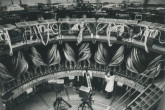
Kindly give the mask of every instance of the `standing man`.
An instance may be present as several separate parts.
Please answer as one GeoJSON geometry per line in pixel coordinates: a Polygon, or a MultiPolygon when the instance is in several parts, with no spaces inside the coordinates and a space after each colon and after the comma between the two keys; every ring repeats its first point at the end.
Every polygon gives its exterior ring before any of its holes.
{"type": "Polygon", "coordinates": [[[109,71],[108,72],[105,76],[105,79],[107,83],[105,89],[105,90],[107,94],[106,99],[109,99],[112,95],[112,93],[114,89],[114,87],[115,75],[113,75],[113,73],[109,71]]]}

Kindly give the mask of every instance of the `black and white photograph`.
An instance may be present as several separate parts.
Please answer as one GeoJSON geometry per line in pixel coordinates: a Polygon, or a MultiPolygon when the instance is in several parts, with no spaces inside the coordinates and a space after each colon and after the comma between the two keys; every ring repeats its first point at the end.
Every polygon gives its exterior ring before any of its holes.
{"type": "Polygon", "coordinates": [[[0,0],[0,110],[165,110],[165,0],[0,0]]]}

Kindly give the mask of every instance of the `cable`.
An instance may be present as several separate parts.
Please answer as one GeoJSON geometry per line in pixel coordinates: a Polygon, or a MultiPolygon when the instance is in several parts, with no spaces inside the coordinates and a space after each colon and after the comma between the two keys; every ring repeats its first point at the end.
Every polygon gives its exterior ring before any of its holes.
{"type": "Polygon", "coordinates": [[[12,46],[10,37],[7,29],[4,29],[4,32],[5,38],[7,41],[9,45],[10,50],[9,55],[12,56],[13,54],[12,46]]]}

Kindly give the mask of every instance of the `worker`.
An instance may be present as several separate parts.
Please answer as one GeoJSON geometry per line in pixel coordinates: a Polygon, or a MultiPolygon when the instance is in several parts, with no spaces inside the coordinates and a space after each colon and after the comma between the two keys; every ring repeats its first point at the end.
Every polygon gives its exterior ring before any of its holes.
{"type": "Polygon", "coordinates": [[[105,89],[105,90],[107,94],[106,98],[109,99],[112,95],[112,93],[114,89],[114,87],[115,75],[113,75],[113,73],[109,71],[108,71],[106,75],[105,74],[105,79],[107,83],[105,89]]]}

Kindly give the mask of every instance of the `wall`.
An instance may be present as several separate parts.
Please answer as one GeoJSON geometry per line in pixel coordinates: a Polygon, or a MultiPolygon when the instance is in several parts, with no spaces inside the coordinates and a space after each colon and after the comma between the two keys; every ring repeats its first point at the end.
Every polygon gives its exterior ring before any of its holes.
{"type": "Polygon", "coordinates": [[[148,4],[165,4],[165,0],[148,0],[148,4]]]}
{"type": "MultiPolygon", "coordinates": [[[[21,0],[23,4],[29,4],[42,3],[48,3],[49,0],[21,0]]],[[[1,4],[4,5],[11,5],[12,4],[11,0],[0,0],[1,4]]],[[[62,3],[67,2],[67,0],[55,0],[51,0],[52,3],[59,3],[57,2],[61,3],[62,1],[62,3]]],[[[13,0],[14,4],[19,4],[20,3],[19,0],[13,0]]],[[[72,0],[68,0],[70,2],[74,1],[72,0]]]]}
{"type": "MultiPolygon", "coordinates": [[[[24,4],[31,3],[31,4],[38,3],[46,3],[50,0],[21,0],[23,4],[24,2],[24,4]]],[[[92,3],[95,3],[96,1],[105,2],[110,2],[119,3],[124,0],[85,0],[83,1],[88,1],[92,3]]],[[[165,0],[147,0],[148,4],[165,4],[165,0]]],[[[1,5],[11,5],[11,2],[12,0],[0,0],[1,5]]],[[[71,2],[75,0],[51,0],[52,3],[58,3],[56,2],[60,3],[60,2],[64,3],[68,1],[71,2]]],[[[13,0],[14,3],[15,4],[19,4],[19,0],[13,0]]],[[[145,1],[143,0],[125,0],[128,1],[145,1]]]]}
{"type": "MultiPolygon", "coordinates": [[[[32,3],[46,3],[49,1],[47,0],[21,0],[23,4],[32,3]]],[[[83,0],[85,1],[89,1],[91,3],[96,3],[97,1],[104,2],[110,2],[119,3],[123,0],[83,0]]],[[[75,0],[51,0],[52,3],[58,3],[56,2],[62,3],[60,2],[64,3],[68,1],[68,2],[72,2],[75,0]]],[[[11,5],[11,0],[0,0],[1,4],[4,5],[11,5]]],[[[19,0],[13,0],[14,4],[19,4],[19,0]]]]}

